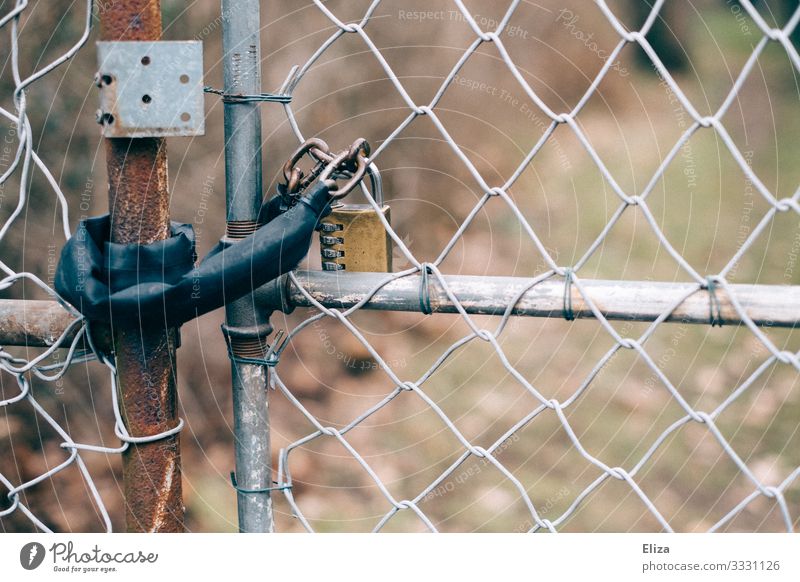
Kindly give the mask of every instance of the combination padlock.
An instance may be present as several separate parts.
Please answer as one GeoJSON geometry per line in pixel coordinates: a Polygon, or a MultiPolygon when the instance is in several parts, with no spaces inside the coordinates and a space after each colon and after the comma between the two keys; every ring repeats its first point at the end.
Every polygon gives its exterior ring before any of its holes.
{"type": "MultiPolygon", "coordinates": [[[[356,272],[392,272],[392,249],[391,238],[384,227],[379,215],[370,204],[357,204],[335,203],[330,214],[320,222],[320,248],[323,270],[330,271],[346,270],[356,272]]],[[[371,178],[373,195],[382,215],[390,222],[390,208],[383,203],[383,198],[380,177],[375,169],[371,168],[369,172],[371,178]]]]}

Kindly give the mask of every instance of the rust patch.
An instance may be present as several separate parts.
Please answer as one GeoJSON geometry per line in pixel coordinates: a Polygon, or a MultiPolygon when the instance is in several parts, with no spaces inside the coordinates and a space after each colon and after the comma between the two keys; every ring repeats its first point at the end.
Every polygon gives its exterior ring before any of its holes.
{"type": "MultiPolygon", "coordinates": [[[[155,435],[176,426],[177,395],[175,381],[175,356],[173,342],[164,341],[167,337],[161,329],[141,330],[137,329],[116,330],[115,339],[118,375],[124,419],[130,435],[139,436],[155,435]]],[[[131,446],[123,455],[123,469],[128,531],[143,532],[151,531],[176,532],[184,531],[179,441],[178,435],[152,443],[131,446]]],[[[174,336],[177,332],[173,329],[169,334],[174,336]]]]}
{"type": "MultiPolygon", "coordinates": [[[[12,345],[36,347],[48,347],[53,345],[59,337],[74,320],[71,314],[55,301],[39,300],[0,300],[0,345],[12,345]]],[[[73,340],[77,327],[65,338],[68,342],[73,340]]]]}
{"type": "Polygon", "coordinates": [[[160,0],[113,0],[106,3],[102,3],[98,13],[101,20],[101,39],[111,41],[137,41],[160,40],[162,29],[160,0]]]}
{"type": "MultiPolygon", "coordinates": [[[[178,332],[159,326],[158,314],[142,314],[142,325],[114,330],[114,343],[122,413],[131,436],[155,435],[176,425],[177,394],[175,384],[175,346],[178,332]]],[[[169,201],[166,146],[164,138],[111,138],[106,140],[107,167],[109,180],[109,210],[112,218],[111,241],[124,244],[146,244],[167,238],[169,234],[169,201]]],[[[132,532],[184,532],[179,442],[176,435],[151,443],[131,446],[123,455],[123,468],[127,529],[132,532]]],[[[102,41],[147,41],[161,39],[161,12],[159,0],[113,0],[100,10],[102,41]]]]}
{"type": "Polygon", "coordinates": [[[169,231],[169,197],[167,176],[166,144],[164,138],[108,138],[106,142],[106,151],[109,186],[109,209],[111,216],[111,238],[114,242],[147,244],[167,238],[169,231]]]}

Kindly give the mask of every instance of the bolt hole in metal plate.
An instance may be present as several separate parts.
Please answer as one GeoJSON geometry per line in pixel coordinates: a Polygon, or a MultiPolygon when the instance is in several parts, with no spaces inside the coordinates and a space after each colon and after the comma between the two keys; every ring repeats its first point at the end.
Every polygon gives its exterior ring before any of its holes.
{"type": "Polygon", "coordinates": [[[195,136],[204,134],[204,106],[202,41],[159,41],[153,42],[123,41],[123,42],[97,42],[100,86],[100,106],[104,137],[158,137],[195,136]]]}

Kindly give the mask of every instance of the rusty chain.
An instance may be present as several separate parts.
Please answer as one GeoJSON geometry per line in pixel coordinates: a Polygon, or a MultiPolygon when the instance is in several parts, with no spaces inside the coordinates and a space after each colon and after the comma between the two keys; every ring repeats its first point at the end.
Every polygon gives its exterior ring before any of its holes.
{"type": "Polygon", "coordinates": [[[333,153],[325,141],[318,138],[310,138],[302,143],[284,164],[283,171],[285,194],[294,199],[298,199],[317,178],[326,183],[330,190],[332,200],[340,199],[348,195],[363,179],[367,171],[370,146],[364,138],[356,139],[349,148],[338,153],[333,153]],[[306,155],[316,162],[307,174],[297,165],[306,155]],[[337,183],[337,179],[347,179],[346,183],[340,187],[337,183]]]}

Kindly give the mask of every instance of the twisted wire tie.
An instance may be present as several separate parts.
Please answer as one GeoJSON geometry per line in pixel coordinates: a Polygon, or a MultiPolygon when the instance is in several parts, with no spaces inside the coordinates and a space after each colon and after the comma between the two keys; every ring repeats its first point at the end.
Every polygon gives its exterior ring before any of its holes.
{"type": "Polygon", "coordinates": [[[430,265],[424,262],[421,266],[421,282],[419,290],[419,303],[421,312],[426,315],[431,315],[433,312],[430,301],[429,276],[432,272],[430,265]]]}
{"type": "Polygon", "coordinates": [[[280,360],[280,356],[289,339],[288,335],[281,343],[285,331],[282,329],[277,332],[273,341],[269,346],[263,358],[257,358],[242,356],[235,354],[232,347],[230,338],[225,331],[223,325],[223,336],[226,342],[227,353],[231,362],[243,364],[262,366],[273,368],[277,366],[280,360]]]}
{"type": "Polygon", "coordinates": [[[253,494],[268,493],[274,491],[290,490],[293,486],[290,484],[283,484],[273,481],[274,486],[270,487],[249,489],[245,488],[239,486],[234,471],[230,471],[231,486],[239,493],[246,494],[253,494]]]}
{"type": "Polygon", "coordinates": [[[564,289],[563,300],[562,315],[566,321],[575,321],[575,315],[573,309],[572,295],[573,275],[573,269],[568,267],[564,271],[564,289]]]}
{"type": "Polygon", "coordinates": [[[722,316],[721,303],[717,294],[717,285],[711,276],[706,277],[706,284],[705,286],[709,294],[709,317],[710,325],[713,327],[717,326],[721,328],[724,322],[722,316]]]}
{"type": "Polygon", "coordinates": [[[289,94],[259,93],[260,94],[229,94],[221,90],[206,85],[203,92],[219,95],[222,99],[223,103],[234,104],[245,104],[263,102],[267,102],[285,104],[291,103],[293,97],[289,94]]]}

